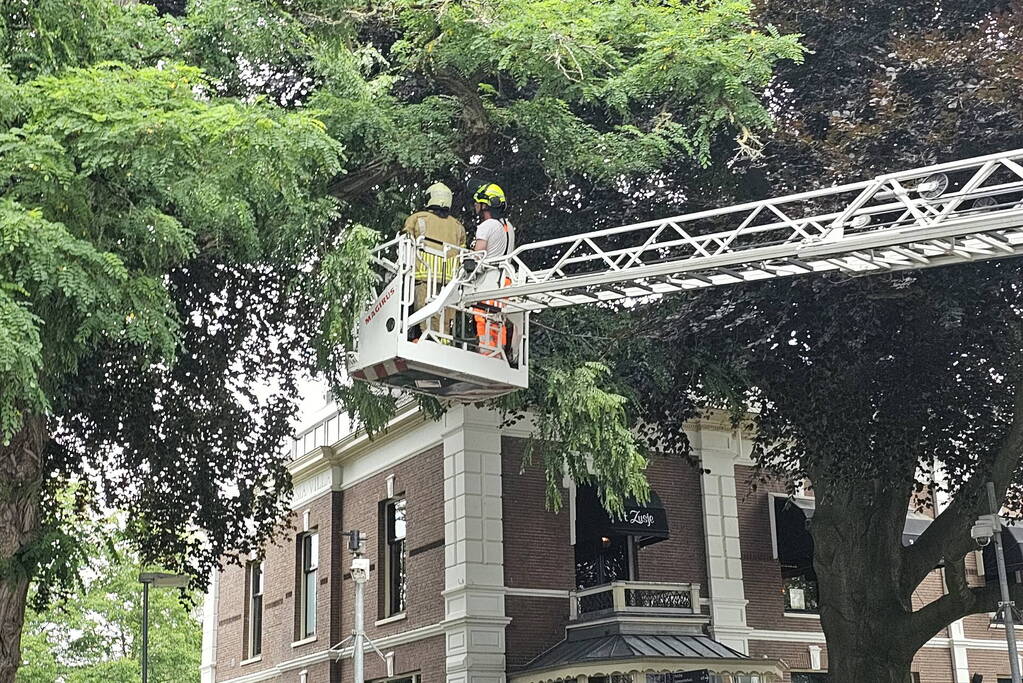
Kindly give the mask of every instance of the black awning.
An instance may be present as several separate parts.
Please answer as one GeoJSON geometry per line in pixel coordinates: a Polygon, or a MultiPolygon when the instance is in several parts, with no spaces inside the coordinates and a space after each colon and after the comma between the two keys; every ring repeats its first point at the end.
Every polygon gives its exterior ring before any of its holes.
{"type": "MultiPolygon", "coordinates": [[[[815,501],[809,498],[792,498],[774,497],[773,502],[774,506],[778,555],[783,567],[803,568],[812,566],[813,546],[812,538],[806,527],[806,522],[814,517],[815,501]]],[[[902,538],[903,546],[911,545],[923,532],[933,520],[929,518],[908,513],[905,523],[902,538]]],[[[1023,569],[1023,554],[1021,554],[1021,569],[1023,569]]]]}
{"type": "Polygon", "coordinates": [[[906,520],[903,532],[902,541],[904,546],[912,545],[929,526],[933,520],[932,518],[909,515],[906,520]]]}
{"type": "Polygon", "coordinates": [[[644,504],[628,498],[624,503],[624,514],[620,517],[609,515],[600,501],[594,487],[578,487],[576,495],[577,518],[591,521],[587,526],[595,537],[614,535],[628,535],[635,536],[640,544],[644,545],[669,538],[669,530],[666,511],[660,499],[655,492],[650,491],[650,499],[644,504]]]}
{"type": "MultiPolygon", "coordinates": [[[[1023,526],[1002,526],[1001,538],[1008,577],[1012,584],[1016,572],[1023,570],[1023,526]]],[[[993,543],[989,543],[983,550],[984,577],[987,582],[998,582],[996,557],[993,543]]]]}

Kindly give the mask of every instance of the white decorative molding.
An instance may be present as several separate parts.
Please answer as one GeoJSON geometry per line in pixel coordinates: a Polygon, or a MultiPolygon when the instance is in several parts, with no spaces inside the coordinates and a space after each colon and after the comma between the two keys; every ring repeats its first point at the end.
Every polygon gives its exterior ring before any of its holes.
{"type": "Polygon", "coordinates": [[[822,648],[818,645],[810,645],[808,648],[809,658],[811,669],[818,671],[822,669],[821,663],[822,648]]]}
{"type": "Polygon", "coordinates": [[[306,478],[297,481],[293,480],[293,490],[290,505],[293,510],[308,504],[331,490],[333,481],[331,468],[328,467],[306,478]]]}
{"type": "Polygon", "coordinates": [[[535,597],[558,598],[569,599],[571,591],[564,589],[531,588],[511,587],[505,587],[504,590],[505,595],[510,596],[535,597]]]}
{"type": "MultiPolygon", "coordinates": [[[[822,631],[787,631],[753,628],[749,636],[750,640],[773,642],[825,644],[825,637],[822,631]]],[[[1007,644],[1004,639],[989,639],[964,638],[954,640],[966,648],[1007,652],[1007,644]]],[[[926,642],[923,647],[946,649],[952,649],[954,638],[944,637],[935,637],[926,642]]]]}
{"type": "MultiPolygon", "coordinates": [[[[443,635],[446,629],[443,621],[430,625],[380,638],[374,639],[374,643],[382,650],[443,635]]],[[[339,659],[351,658],[354,653],[354,647],[349,646],[333,651],[333,656],[339,659]]],[[[369,648],[368,644],[364,647],[369,648]]]]}

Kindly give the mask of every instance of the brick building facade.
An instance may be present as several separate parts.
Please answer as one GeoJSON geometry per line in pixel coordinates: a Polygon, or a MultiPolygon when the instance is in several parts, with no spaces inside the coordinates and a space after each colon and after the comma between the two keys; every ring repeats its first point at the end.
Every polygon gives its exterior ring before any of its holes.
{"type": "MultiPolygon", "coordinates": [[[[661,673],[707,669],[734,683],[819,683],[827,669],[827,649],[813,606],[812,580],[793,574],[786,556],[790,544],[779,516],[789,514],[779,487],[753,483],[746,438],[723,421],[707,418],[689,429],[698,464],[655,458],[647,473],[657,500],[655,514],[637,517],[650,528],[621,529],[608,520],[594,521],[583,490],[562,481],[564,508],[556,514],[545,509],[545,480],[538,466],[522,466],[526,429],[504,426],[495,414],[459,405],[438,421],[428,421],[409,408],[375,439],[347,432],[338,414],[317,422],[294,443],[292,468],[294,487],[290,524],[259,557],[243,558],[216,576],[206,605],[202,675],[203,683],[346,683],[352,680],[352,649],[344,640],[352,632],[353,590],[345,530],[358,529],[368,534],[364,550],[372,565],[365,598],[366,632],[386,658],[366,654],[367,680],[409,683],[656,682],[676,680],[661,673]],[[599,658],[581,654],[588,645],[615,641],[618,654],[599,658]],[[316,535],[316,558],[310,556],[310,535],[316,535]]],[[[952,625],[922,649],[914,664],[914,676],[923,683],[969,683],[975,673],[988,683],[1009,677],[1004,633],[981,614],[952,625]]],[[[937,570],[918,589],[916,603],[924,604],[942,593],[942,577],[937,570]]],[[[983,581],[971,557],[972,581],[983,581]]],[[[812,515],[812,502],[803,500],[800,507],[812,515]]]]}

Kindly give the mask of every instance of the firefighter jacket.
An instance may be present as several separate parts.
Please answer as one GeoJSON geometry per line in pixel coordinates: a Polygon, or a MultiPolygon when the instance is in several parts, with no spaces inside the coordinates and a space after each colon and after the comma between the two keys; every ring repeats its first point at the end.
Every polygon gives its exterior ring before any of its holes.
{"type": "MultiPolygon", "coordinates": [[[[433,251],[448,252],[444,245],[464,248],[466,241],[466,230],[458,220],[450,216],[442,217],[428,210],[424,210],[411,214],[405,222],[403,231],[414,239],[424,237],[423,246],[433,251]]],[[[447,257],[421,251],[418,256],[415,275],[416,280],[425,281],[431,270],[438,282],[448,282],[460,266],[458,255],[453,249],[447,257]]]]}

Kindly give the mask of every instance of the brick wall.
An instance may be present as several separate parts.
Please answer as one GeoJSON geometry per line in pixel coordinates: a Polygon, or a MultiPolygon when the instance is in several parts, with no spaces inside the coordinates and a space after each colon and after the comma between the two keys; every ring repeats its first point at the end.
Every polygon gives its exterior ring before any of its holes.
{"type": "Polygon", "coordinates": [[[575,587],[574,550],[570,542],[570,518],[567,491],[562,490],[563,506],[557,514],[546,509],[544,469],[537,461],[523,469],[523,454],[526,441],[522,439],[502,437],[502,495],[505,585],[511,587],[557,589],[569,590],[575,587]]]}
{"type": "MultiPolygon", "coordinates": [[[[443,447],[437,446],[344,490],[341,517],[345,530],[358,529],[367,532],[366,555],[371,561],[371,579],[366,583],[365,604],[366,633],[374,639],[441,622],[444,617],[444,528],[443,490],[443,447]],[[406,498],[406,545],[408,577],[405,618],[378,626],[375,622],[387,617],[381,594],[384,578],[381,551],[384,545],[380,514],[381,502],[387,500],[386,479],[391,474],[395,475],[394,494],[406,498]]],[[[343,548],[347,539],[343,537],[336,541],[341,545],[339,574],[341,587],[339,630],[339,640],[351,633],[354,595],[350,572],[351,555],[343,548]]]]}
{"type": "Polygon", "coordinates": [[[700,472],[696,467],[681,459],[671,458],[653,458],[647,470],[648,481],[666,508],[670,538],[641,548],[639,552],[639,579],[645,581],[699,583],[705,595],[707,591],[706,551],[703,519],[700,472]]]}
{"type": "MultiPolygon", "coordinates": [[[[502,440],[502,494],[505,586],[519,588],[570,590],[574,587],[574,549],[571,542],[567,491],[562,490],[564,506],[557,514],[546,509],[544,470],[538,462],[522,468],[525,440],[505,436],[502,440]]],[[[568,599],[512,595],[505,597],[505,613],[511,620],[505,631],[507,666],[509,670],[521,668],[536,656],[563,640],[569,613],[568,599]]]]}
{"type": "Polygon", "coordinates": [[[537,656],[563,640],[565,636],[565,626],[568,622],[569,606],[568,600],[548,597],[520,596],[509,595],[505,600],[506,615],[511,618],[511,622],[506,628],[506,663],[509,671],[520,669],[537,656]]]}
{"type": "MultiPolygon", "coordinates": [[[[264,585],[263,652],[260,661],[241,665],[246,621],[244,573],[242,568],[231,566],[221,575],[217,664],[217,678],[222,680],[257,672],[287,660],[321,651],[339,642],[351,632],[353,589],[348,569],[352,560],[341,532],[355,527],[368,533],[367,552],[373,572],[366,591],[366,631],[374,639],[443,621],[443,595],[443,447],[436,446],[342,492],[328,493],[294,511],[290,518],[292,528],[278,535],[277,543],[266,550],[264,585]],[[395,492],[407,499],[407,524],[406,547],[409,578],[406,618],[376,627],[375,622],[383,617],[377,597],[381,579],[379,564],[380,502],[386,499],[386,477],[395,474],[395,492]],[[317,637],[315,641],[295,648],[290,645],[296,640],[297,606],[295,594],[297,573],[296,539],[306,509],[310,513],[310,526],[319,530],[319,566],[317,602],[317,637]]],[[[309,683],[328,682],[329,667],[325,664],[317,668],[309,667],[309,683]]],[[[298,681],[298,669],[283,674],[281,681],[298,681]]],[[[443,639],[440,640],[439,660],[443,671],[443,639]]]]}
{"type": "Polygon", "coordinates": [[[967,649],[967,656],[970,674],[982,674],[984,683],[995,683],[998,677],[1009,679],[1010,675],[1008,655],[1006,651],[967,649]]]}
{"type": "Polygon", "coordinates": [[[919,651],[913,662],[912,671],[919,673],[921,683],[955,683],[951,651],[947,649],[926,647],[919,651]]]}
{"type": "Polygon", "coordinates": [[[331,502],[334,494],[326,493],[292,513],[288,521],[289,526],[278,533],[274,543],[266,549],[264,561],[264,578],[262,652],[260,661],[240,665],[245,656],[246,598],[244,568],[230,565],[220,577],[219,612],[217,654],[217,679],[222,680],[256,672],[290,659],[324,649],[330,636],[331,585],[330,580],[330,541],[333,519],[331,502]],[[317,594],[317,641],[298,647],[290,647],[296,639],[296,587],[297,567],[296,537],[302,527],[304,510],[309,510],[310,528],[317,527],[319,532],[319,564],[317,594]]]}

